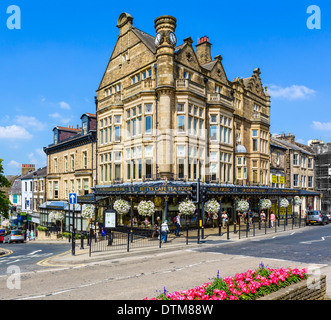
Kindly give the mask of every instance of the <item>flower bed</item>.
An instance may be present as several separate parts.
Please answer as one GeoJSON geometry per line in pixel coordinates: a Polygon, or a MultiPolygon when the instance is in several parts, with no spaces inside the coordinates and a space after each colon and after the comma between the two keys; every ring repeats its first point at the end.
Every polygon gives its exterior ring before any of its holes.
{"type": "Polygon", "coordinates": [[[265,267],[262,263],[258,270],[249,270],[243,273],[238,273],[233,277],[230,276],[222,278],[217,277],[212,279],[212,281],[192,289],[180,291],[176,291],[172,293],[167,292],[165,288],[163,293],[152,299],[153,300],[253,300],[271,293],[307,278],[307,270],[305,269],[300,270],[297,268],[282,268],[274,269],[265,267]]]}

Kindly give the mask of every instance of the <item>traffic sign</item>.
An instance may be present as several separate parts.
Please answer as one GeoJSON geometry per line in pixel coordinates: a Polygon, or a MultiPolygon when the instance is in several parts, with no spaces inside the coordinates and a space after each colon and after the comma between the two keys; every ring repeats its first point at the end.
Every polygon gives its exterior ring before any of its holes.
{"type": "Polygon", "coordinates": [[[69,193],[69,204],[77,204],[77,194],[75,193],[69,193]]]}

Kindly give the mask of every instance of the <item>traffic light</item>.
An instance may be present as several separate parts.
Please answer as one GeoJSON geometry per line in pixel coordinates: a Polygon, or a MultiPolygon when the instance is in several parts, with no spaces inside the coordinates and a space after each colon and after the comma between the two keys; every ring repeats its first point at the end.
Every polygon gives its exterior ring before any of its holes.
{"type": "Polygon", "coordinates": [[[201,198],[202,202],[206,202],[207,198],[207,190],[206,189],[202,189],[201,194],[201,198]]]}
{"type": "Polygon", "coordinates": [[[192,202],[197,203],[199,202],[199,183],[192,183],[191,186],[191,198],[192,202]]]}

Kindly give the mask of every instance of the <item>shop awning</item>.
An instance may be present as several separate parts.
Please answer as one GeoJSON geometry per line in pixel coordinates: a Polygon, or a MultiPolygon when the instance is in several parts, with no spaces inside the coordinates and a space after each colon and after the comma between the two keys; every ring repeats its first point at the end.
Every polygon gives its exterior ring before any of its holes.
{"type": "MultiPolygon", "coordinates": [[[[68,211],[69,209],[69,205],[67,202],[63,201],[48,201],[39,206],[40,209],[53,210],[63,210],[68,211]]],[[[75,211],[79,211],[81,210],[81,206],[78,204],[76,204],[75,207],[75,211]]],[[[70,210],[73,210],[73,206],[74,205],[70,204],[70,210]]]]}

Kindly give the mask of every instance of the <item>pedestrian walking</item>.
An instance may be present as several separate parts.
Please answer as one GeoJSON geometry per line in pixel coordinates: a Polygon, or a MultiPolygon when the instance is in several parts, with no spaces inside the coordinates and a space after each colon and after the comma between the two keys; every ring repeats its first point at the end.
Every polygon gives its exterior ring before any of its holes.
{"type": "Polygon", "coordinates": [[[167,235],[169,231],[168,222],[169,221],[165,220],[164,223],[161,224],[161,242],[163,241],[165,244],[167,241],[167,235]]]}
{"type": "Polygon", "coordinates": [[[26,233],[26,240],[29,241],[30,239],[30,230],[28,229],[26,233]]]}
{"type": "Polygon", "coordinates": [[[266,216],[263,210],[262,211],[260,214],[260,217],[261,221],[265,221],[266,216]]]}
{"type": "Polygon", "coordinates": [[[178,213],[177,217],[176,215],[176,227],[175,234],[176,236],[180,236],[179,232],[180,233],[181,222],[180,224],[180,221],[181,213],[178,213]]]}
{"type": "Polygon", "coordinates": [[[222,219],[222,224],[223,228],[226,228],[226,224],[228,223],[228,216],[226,212],[224,210],[223,213],[221,217],[222,219]]]}
{"type": "Polygon", "coordinates": [[[34,232],[32,229],[30,233],[30,238],[31,240],[35,240],[35,237],[34,232]]]}
{"type": "Polygon", "coordinates": [[[270,215],[271,226],[272,226],[273,228],[274,224],[276,217],[274,213],[272,211],[270,215]]]}
{"type": "Polygon", "coordinates": [[[251,224],[252,224],[253,216],[253,214],[251,210],[249,210],[248,213],[248,223],[251,224]]]}
{"type": "Polygon", "coordinates": [[[153,231],[152,238],[157,237],[160,235],[160,227],[159,227],[157,222],[155,222],[153,229],[153,231]]]}
{"type": "Polygon", "coordinates": [[[216,213],[214,213],[212,218],[213,220],[213,228],[216,228],[218,224],[218,214],[216,213]]]}

